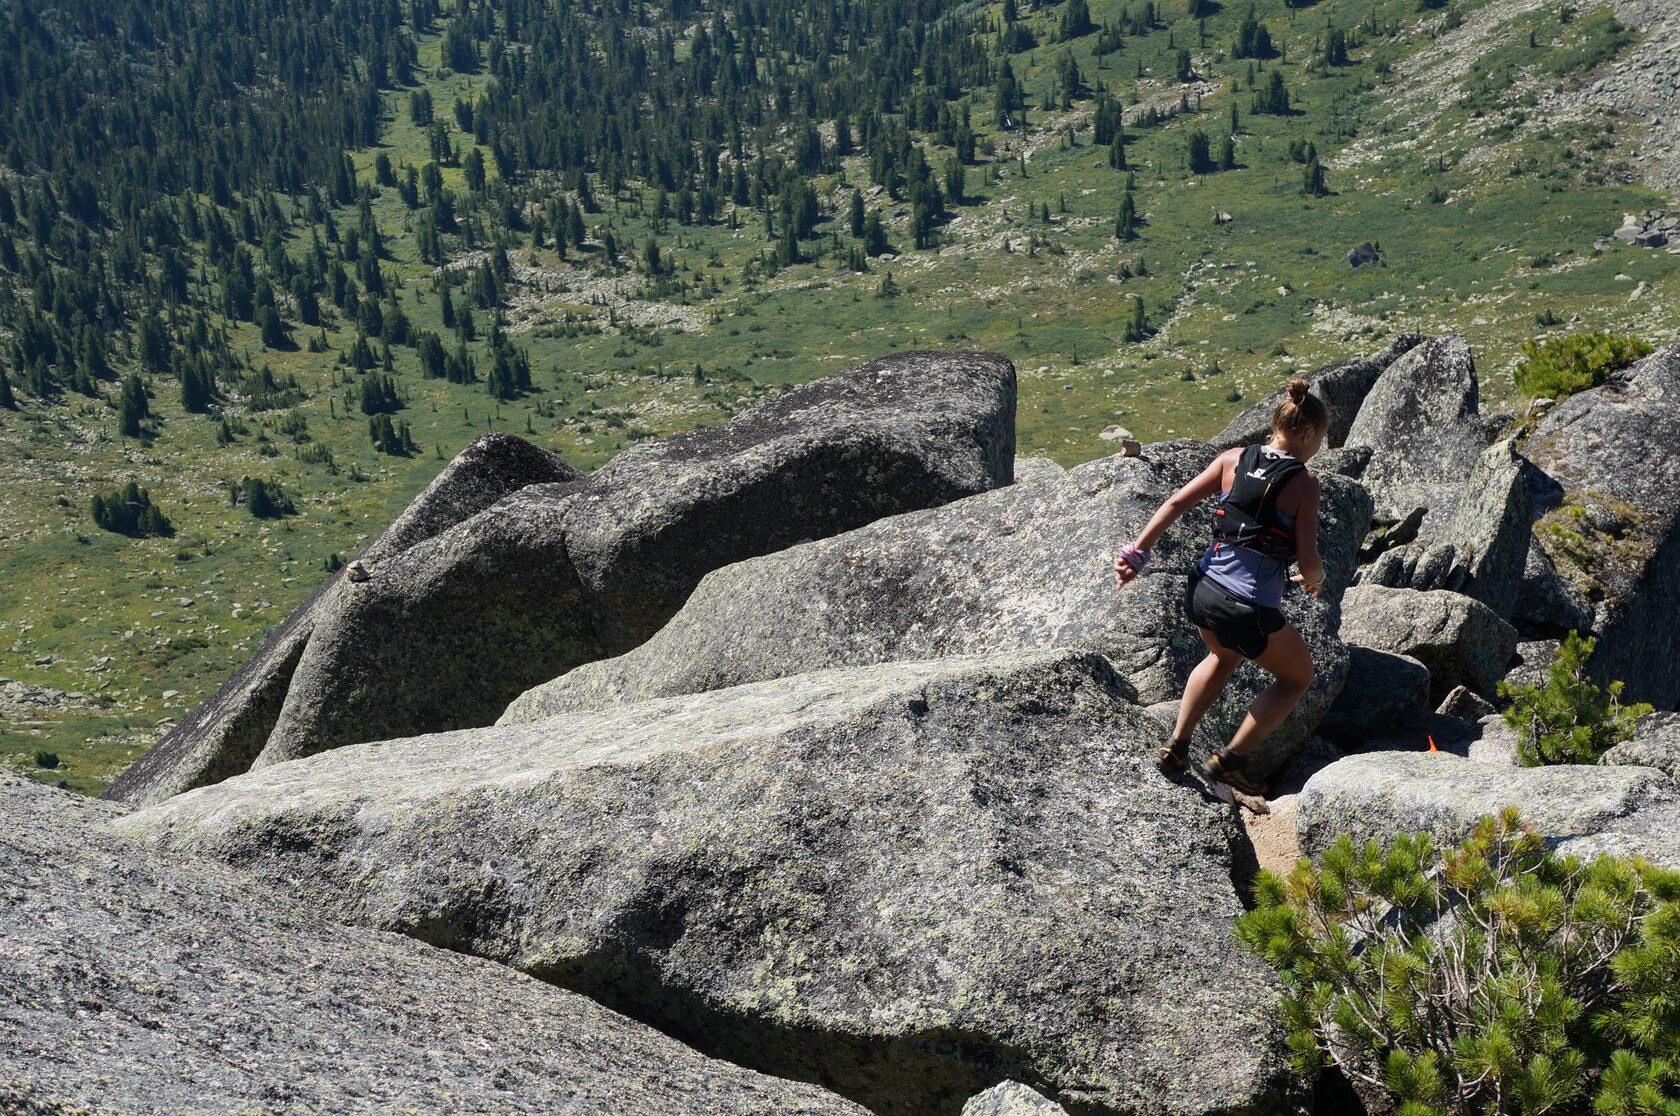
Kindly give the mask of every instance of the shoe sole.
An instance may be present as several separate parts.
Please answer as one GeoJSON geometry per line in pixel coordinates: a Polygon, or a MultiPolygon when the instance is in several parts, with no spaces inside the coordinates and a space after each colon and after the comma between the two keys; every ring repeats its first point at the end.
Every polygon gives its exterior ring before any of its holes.
{"type": "Polygon", "coordinates": [[[1186,773],[1191,769],[1187,759],[1177,757],[1169,753],[1162,753],[1157,756],[1156,761],[1157,768],[1164,772],[1173,773],[1186,773]]]}
{"type": "Polygon", "coordinates": [[[1236,792],[1255,798],[1265,799],[1267,788],[1265,784],[1254,785],[1236,782],[1223,773],[1204,768],[1203,773],[1204,777],[1212,782],[1216,782],[1229,787],[1236,792]]]}

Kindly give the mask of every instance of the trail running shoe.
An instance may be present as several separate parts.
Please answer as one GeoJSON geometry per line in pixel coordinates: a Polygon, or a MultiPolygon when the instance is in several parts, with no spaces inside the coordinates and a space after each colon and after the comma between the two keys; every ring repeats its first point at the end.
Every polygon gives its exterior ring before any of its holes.
{"type": "Polygon", "coordinates": [[[1183,772],[1189,771],[1188,750],[1188,741],[1170,740],[1160,748],[1157,759],[1158,766],[1164,770],[1183,772]]]}
{"type": "Polygon", "coordinates": [[[1210,779],[1224,783],[1243,794],[1263,798],[1266,793],[1266,785],[1252,782],[1245,773],[1246,758],[1227,751],[1213,753],[1204,768],[1204,774],[1210,779]]]}

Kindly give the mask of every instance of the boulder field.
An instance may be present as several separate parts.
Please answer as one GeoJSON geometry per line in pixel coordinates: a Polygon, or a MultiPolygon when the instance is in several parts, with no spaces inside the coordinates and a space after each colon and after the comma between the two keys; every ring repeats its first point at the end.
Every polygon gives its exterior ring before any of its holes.
{"type": "MultiPolygon", "coordinates": [[[[726,567],[707,576],[672,621],[647,643],[623,656],[590,664],[523,695],[503,714],[502,724],[534,719],[562,710],[585,709],[731,686],[834,665],[1061,647],[1085,647],[1108,655],[1146,704],[1176,702],[1189,672],[1206,650],[1183,611],[1187,575],[1203,549],[1208,529],[1205,515],[1187,515],[1159,545],[1147,576],[1117,594],[1110,566],[1117,543],[1135,536],[1162,501],[1209,464],[1215,451],[1201,442],[1152,443],[1139,457],[1113,456],[1049,477],[923,512],[901,514],[841,535],[726,567]]],[[[1311,691],[1255,762],[1265,772],[1277,767],[1333,701],[1345,675],[1347,657],[1336,635],[1340,592],[1354,576],[1356,551],[1369,526],[1369,503],[1357,482],[1326,474],[1319,541],[1327,572],[1327,595],[1319,600],[1291,592],[1284,610],[1304,635],[1319,667],[1311,691]]],[[[1234,678],[1210,723],[1229,734],[1268,675],[1246,664],[1234,678]]]]}
{"type": "Polygon", "coordinates": [[[883,1114],[957,1113],[967,1098],[1006,1079],[1032,1082],[1088,1113],[1202,1114],[1277,1111],[1290,1094],[1283,1036],[1273,1017],[1282,987],[1263,962],[1233,946],[1229,930],[1254,861],[1235,817],[1191,779],[1167,780],[1151,764],[1160,729],[1103,656],[1065,651],[847,667],[516,724],[360,745],[260,769],[120,819],[114,828],[166,858],[217,860],[292,891],[305,906],[354,925],[400,932],[448,949],[490,958],[589,996],[714,1054],[777,1075],[818,1082],[883,1114]]]}
{"type": "MultiPolygon", "coordinates": [[[[514,1072],[504,1110],[570,1088],[587,1108],[659,1114],[677,1092],[703,1112],[1043,1113],[1282,1116],[1304,1101],[1288,1070],[1277,979],[1230,936],[1258,862],[1237,810],[1192,777],[1164,777],[1152,763],[1201,646],[1181,601],[1210,520],[1196,508],[1162,540],[1148,574],[1116,594],[1109,562],[1159,505],[1220,450],[1262,434],[1256,408],[1212,442],[1168,441],[1074,467],[1014,459],[1014,369],[987,353],[908,353],[798,389],[726,425],[628,452],[586,478],[518,438],[477,441],[360,558],[366,578],[337,577],[316,592],[224,687],[119,781],[111,795],[143,809],[32,798],[0,883],[26,945],[0,1028],[0,1104],[18,1079],[38,1103],[57,1036],[103,1047],[60,1090],[75,1105],[97,1077],[133,1094],[196,1074],[241,1098],[288,1086],[324,1110],[377,1081],[399,1102],[425,1073],[447,1075],[474,1109],[482,1020],[553,1039],[514,1072]],[[231,1034],[277,1036],[280,1069],[192,1062],[218,1019],[231,1034]],[[69,886],[41,865],[54,826],[76,846],[69,886]],[[324,972],[351,1012],[311,1001],[297,972],[324,972]],[[367,1078],[317,1073],[316,1033],[367,1078]],[[212,990],[250,969],[273,986],[225,1003],[212,990]],[[425,1006],[414,1014],[364,988],[381,981],[425,1006]],[[399,1066],[389,1048],[437,1045],[435,1059],[399,1066]],[[360,977],[319,951],[368,956],[360,977]],[[47,941],[72,942],[68,965],[48,960],[47,941]],[[623,1099],[600,1092],[619,1063],[623,1099]]],[[[1592,670],[1667,711],[1680,702],[1673,463],[1680,432],[1680,347],[1665,348],[1528,420],[1483,415],[1475,363],[1462,337],[1409,338],[1310,375],[1332,407],[1332,447],[1318,457],[1327,594],[1284,598],[1316,661],[1312,690],[1254,760],[1277,788],[1266,862],[1419,827],[1453,840],[1481,814],[1513,803],[1566,852],[1636,852],[1680,867],[1674,715],[1657,714],[1595,767],[1517,769],[1515,735],[1494,713],[1502,682],[1536,681],[1569,629],[1598,636],[1592,670]]],[[[1267,676],[1245,665],[1201,728],[1193,755],[1220,745],[1267,676]]]]}
{"type": "Polygon", "coordinates": [[[722,425],[629,449],[586,478],[519,439],[491,435],[469,447],[361,557],[365,581],[341,573],[311,596],[216,693],[113,784],[109,797],[134,804],[152,802],[248,769],[370,739],[490,723],[524,688],[585,662],[629,650],[659,629],[706,572],[721,565],[862,525],[885,515],[938,504],[1010,483],[1013,472],[1015,373],[1008,360],[986,353],[903,352],[795,389],[722,425]]]}

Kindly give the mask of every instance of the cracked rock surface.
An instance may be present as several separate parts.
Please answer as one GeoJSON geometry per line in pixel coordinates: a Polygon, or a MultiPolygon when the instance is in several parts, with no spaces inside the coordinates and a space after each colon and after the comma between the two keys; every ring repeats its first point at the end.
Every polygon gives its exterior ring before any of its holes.
{"type": "Polygon", "coordinates": [[[1232,943],[1239,883],[1253,875],[1253,852],[1233,815],[1191,779],[1167,779],[1152,766],[1160,729],[1101,655],[1071,651],[865,665],[503,726],[354,746],[255,771],[126,817],[117,828],[157,848],[232,863],[334,917],[495,959],[588,995],[713,1053],[771,1073],[819,1082],[888,1116],[956,1115],[968,1098],[1006,1079],[1027,1080],[1084,1113],[1188,1115],[1272,1111],[1293,1089],[1276,1008],[1281,987],[1268,966],[1232,943]]]}
{"type": "Polygon", "coordinates": [[[814,1086],[780,1080],[716,1061],[586,999],[487,961],[440,950],[397,935],[335,925],[316,912],[220,865],[157,858],[103,831],[121,809],[0,774],[0,1112],[60,1115],[87,1112],[177,1116],[242,1112],[305,1114],[483,1112],[548,1116],[605,1112],[654,1116],[785,1116],[867,1116],[864,1110],[814,1086]]]}

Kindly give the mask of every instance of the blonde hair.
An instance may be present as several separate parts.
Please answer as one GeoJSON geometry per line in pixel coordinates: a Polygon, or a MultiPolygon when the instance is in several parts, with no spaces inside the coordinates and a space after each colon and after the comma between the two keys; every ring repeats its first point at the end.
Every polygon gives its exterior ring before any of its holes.
{"type": "Polygon", "coordinates": [[[1293,378],[1286,385],[1286,394],[1273,409],[1270,422],[1274,433],[1289,436],[1300,436],[1314,430],[1325,430],[1328,425],[1328,412],[1323,402],[1309,393],[1310,385],[1304,378],[1293,378]]]}

